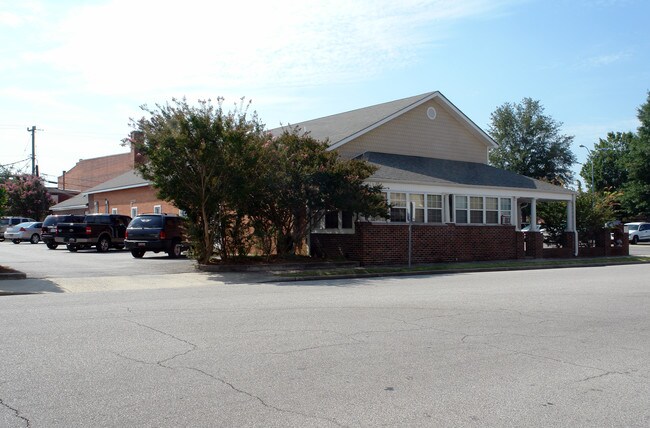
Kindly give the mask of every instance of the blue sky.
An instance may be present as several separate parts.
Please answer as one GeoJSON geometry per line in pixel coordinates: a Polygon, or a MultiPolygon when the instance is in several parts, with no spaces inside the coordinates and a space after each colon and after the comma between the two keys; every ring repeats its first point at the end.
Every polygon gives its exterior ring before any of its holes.
{"type": "Polygon", "coordinates": [[[178,96],[189,100],[226,98],[226,105],[235,103],[243,96],[251,100],[262,121],[271,128],[435,90],[439,90],[478,125],[487,131],[491,113],[500,105],[530,97],[540,100],[549,115],[563,123],[562,133],[575,136],[574,151],[581,162],[588,153],[578,145],[592,146],[609,131],[627,131],[637,129],[636,109],[645,102],[650,85],[650,0],[406,0],[266,1],[230,2],[191,0],[19,1],[0,0],[0,164],[14,164],[19,170],[30,171],[31,138],[26,128],[36,125],[36,155],[41,173],[51,180],[73,166],[77,160],[124,152],[119,140],[129,133],[129,118],[142,116],[139,105],[161,103],[178,96]]]}

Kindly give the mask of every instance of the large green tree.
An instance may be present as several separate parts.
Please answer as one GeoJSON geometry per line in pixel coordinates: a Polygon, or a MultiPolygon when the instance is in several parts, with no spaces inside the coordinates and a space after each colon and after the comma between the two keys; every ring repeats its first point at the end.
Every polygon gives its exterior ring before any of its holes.
{"type": "Polygon", "coordinates": [[[246,210],[249,214],[267,252],[270,248],[268,238],[272,237],[278,255],[283,256],[295,254],[311,229],[328,211],[347,211],[370,217],[386,217],[387,207],[381,193],[381,185],[369,185],[366,181],[377,169],[365,161],[341,159],[336,151],[328,151],[328,143],[317,140],[295,128],[288,127],[279,135],[270,139],[264,144],[256,174],[249,178],[246,210]]]}
{"type": "Polygon", "coordinates": [[[636,136],[631,132],[608,132],[606,139],[599,139],[599,143],[595,144],[593,150],[581,169],[580,174],[590,190],[598,192],[608,190],[621,189],[628,180],[628,171],[627,162],[632,144],[636,136]],[[594,189],[591,188],[592,172],[593,171],[594,189]]]}
{"type": "Polygon", "coordinates": [[[628,181],[623,187],[623,203],[625,211],[631,216],[650,217],[650,91],[648,93],[646,102],[639,107],[637,111],[637,115],[640,125],[637,130],[636,138],[632,139],[628,155],[625,159],[628,173],[628,181]]]}
{"type": "Polygon", "coordinates": [[[17,216],[25,216],[33,218],[37,220],[41,220],[47,215],[49,208],[53,202],[41,178],[36,176],[25,174],[20,174],[7,179],[2,185],[6,195],[6,214],[17,216]]]}
{"type": "Polygon", "coordinates": [[[299,248],[314,221],[328,210],[346,210],[369,216],[386,216],[387,207],[381,195],[381,187],[367,184],[365,180],[376,170],[365,161],[341,159],[324,144],[292,128],[275,137],[265,131],[256,114],[248,114],[248,105],[240,104],[232,111],[224,112],[220,98],[216,105],[204,100],[197,106],[191,106],[184,100],[175,100],[165,105],[157,105],[155,109],[142,108],[151,116],[131,123],[134,130],[125,143],[133,145],[144,161],[137,168],[157,188],[160,197],[173,203],[188,214],[190,222],[190,232],[198,262],[208,263],[215,250],[224,260],[236,255],[246,254],[253,244],[258,244],[267,256],[274,249],[281,256],[291,255],[299,248]]]}
{"type": "Polygon", "coordinates": [[[492,150],[489,157],[491,165],[530,177],[543,180],[560,185],[566,185],[571,183],[573,176],[571,168],[575,161],[575,157],[570,148],[574,137],[561,134],[562,123],[556,121],[551,117],[544,114],[544,108],[539,101],[529,98],[525,98],[519,103],[506,103],[498,107],[491,115],[491,123],[488,129],[489,133],[498,144],[497,148],[492,150]]]}
{"type": "Polygon", "coordinates": [[[256,114],[248,114],[248,106],[243,102],[226,112],[223,107],[223,99],[219,98],[215,104],[210,101],[200,101],[198,106],[191,106],[184,100],[173,99],[170,103],[153,108],[141,107],[150,117],[131,122],[135,132],[124,143],[133,144],[145,161],[137,166],[143,176],[152,182],[161,198],[171,202],[186,212],[189,219],[189,232],[194,245],[195,256],[202,263],[208,263],[215,250],[224,260],[231,256],[228,232],[236,218],[231,206],[233,182],[241,177],[232,154],[232,148],[260,138],[263,128],[256,114]]]}

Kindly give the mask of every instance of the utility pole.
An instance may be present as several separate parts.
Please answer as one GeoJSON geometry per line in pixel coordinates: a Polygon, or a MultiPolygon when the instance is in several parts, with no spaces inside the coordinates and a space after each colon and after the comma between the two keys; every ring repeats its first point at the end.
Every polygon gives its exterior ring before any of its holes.
{"type": "Polygon", "coordinates": [[[36,168],[35,161],[35,136],[36,128],[37,127],[33,126],[31,128],[27,128],[27,132],[31,132],[31,142],[32,148],[31,157],[32,171],[32,175],[38,175],[36,168]]]}

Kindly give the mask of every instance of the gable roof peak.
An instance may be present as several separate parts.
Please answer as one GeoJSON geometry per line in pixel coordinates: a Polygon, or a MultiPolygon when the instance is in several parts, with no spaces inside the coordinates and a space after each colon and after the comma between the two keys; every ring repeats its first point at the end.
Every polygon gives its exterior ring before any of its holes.
{"type": "MultiPolygon", "coordinates": [[[[352,140],[433,99],[439,99],[441,103],[462,122],[466,123],[473,133],[482,139],[488,147],[496,147],[496,143],[481,129],[456,107],[439,91],[433,91],[409,97],[322,117],[315,119],[287,125],[287,127],[296,127],[305,132],[309,132],[312,137],[318,140],[329,142],[330,150],[333,150],[352,140]]],[[[272,134],[277,135],[281,133],[285,127],[271,129],[272,134]]]]}

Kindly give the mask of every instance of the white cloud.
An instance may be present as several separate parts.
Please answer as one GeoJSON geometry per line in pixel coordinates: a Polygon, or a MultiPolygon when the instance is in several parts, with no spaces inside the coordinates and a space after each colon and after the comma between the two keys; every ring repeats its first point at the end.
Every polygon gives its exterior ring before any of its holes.
{"type": "Polygon", "coordinates": [[[580,63],[578,67],[585,68],[594,68],[601,67],[613,64],[627,59],[633,55],[627,50],[623,51],[598,55],[583,59],[580,63]]]}
{"type": "Polygon", "coordinates": [[[504,3],[486,0],[456,1],[452,0],[362,1],[334,0],[330,1],[232,2],[211,2],[196,0],[177,2],[114,0],[105,4],[79,7],[70,11],[64,19],[53,27],[49,36],[57,47],[29,55],[29,60],[47,63],[68,74],[67,82],[99,94],[130,94],[178,88],[266,87],[270,86],[318,85],[334,81],[361,81],[383,70],[397,68],[416,60],[422,47],[445,38],[448,24],[456,20],[485,14],[501,8],[504,3]]]}

